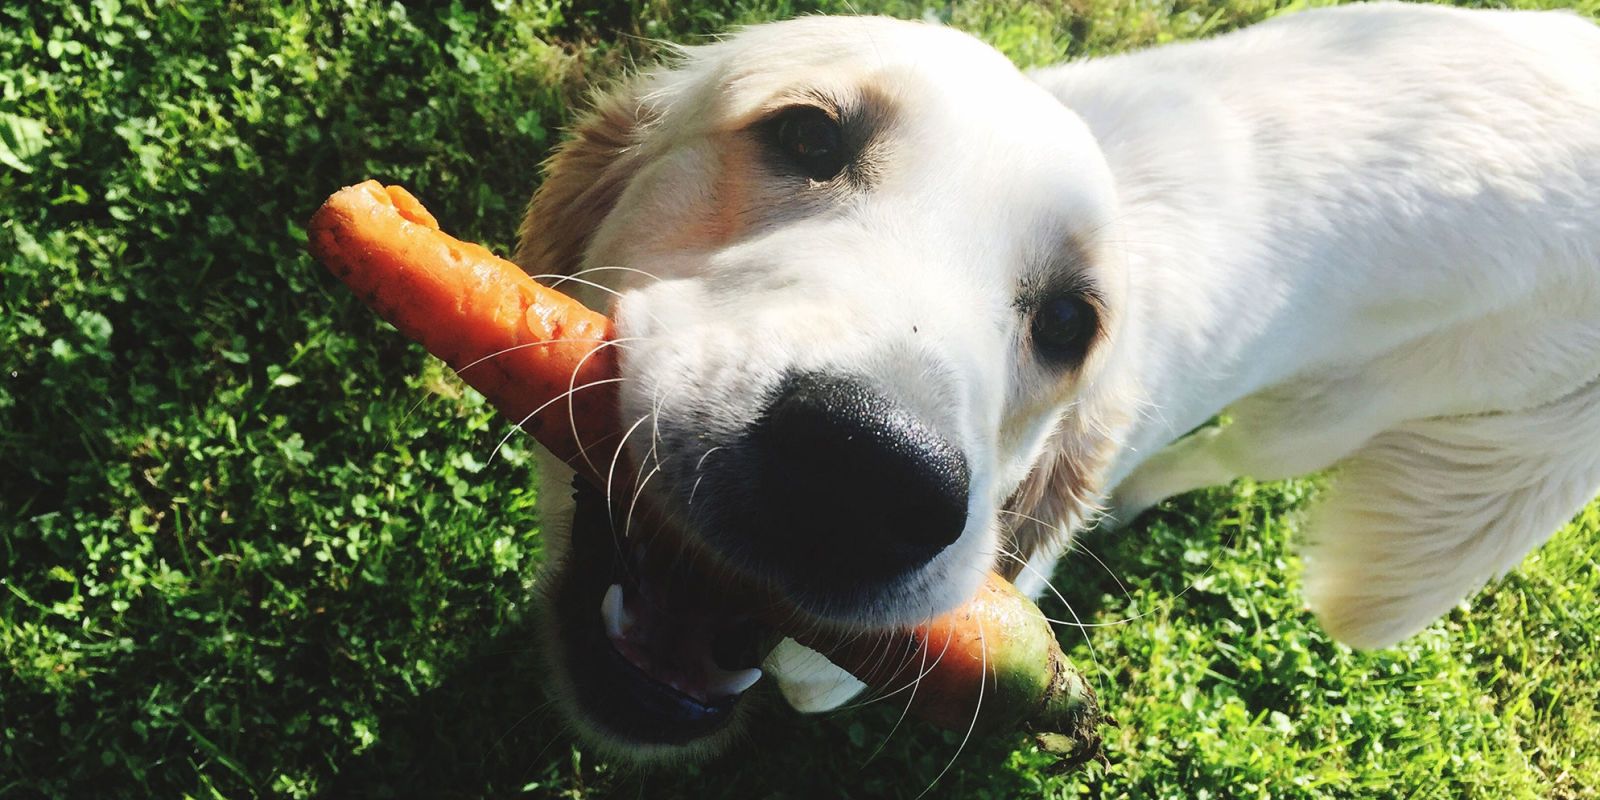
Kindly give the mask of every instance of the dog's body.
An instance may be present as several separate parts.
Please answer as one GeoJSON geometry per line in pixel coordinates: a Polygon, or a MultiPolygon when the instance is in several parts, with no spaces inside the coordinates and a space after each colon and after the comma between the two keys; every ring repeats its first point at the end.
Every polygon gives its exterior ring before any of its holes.
{"type": "Polygon", "coordinates": [[[1045,70],[1034,77],[1090,124],[1117,178],[1129,274],[1147,315],[1137,332],[1138,393],[1151,410],[1131,425],[1105,482],[1116,489],[1113,513],[1125,518],[1170,495],[1247,476],[1276,480],[1341,465],[1333,490],[1310,529],[1308,576],[1312,604],[1333,634],[1356,645],[1383,646],[1408,636],[1517,561],[1597,493],[1600,472],[1600,28],[1573,16],[1388,6],[1293,15],[1214,41],[1045,70]],[[1223,410],[1234,423],[1162,447],[1223,410]]]}
{"type": "MultiPolygon", "coordinates": [[[[627,416],[655,420],[656,435],[629,445],[637,463],[654,463],[698,547],[729,568],[754,572],[823,623],[901,623],[954,604],[985,568],[1007,568],[1035,592],[1072,535],[1103,502],[1120,521],[1169,495],[1250,475],[1267,480],[1338,468],[1305,534],[1310,602],[1332,634],[1357,646],[1383,646],[1415,632],[1542,542],[1600,488],[1600,28],[1577,16],[1378,5],[1295,14],[1216,39],[1015,75],[959,34],[905,22],[811,19],[750,30],[631,85],[604,105],[560,156],[531,211],[518,258],[534,272],[622,266],[654,274],[594,273],[618,290],[627,416]],[[737,506],[739,469],[762,473],[762,432],[800,369],[857,376],[957,460],[966,504],[956,528],[914,568],[831,595],[719,530],[761,531],[745,510],[701,516],[693,503],[708,473],[715,502],[737,506]],[[838,117],[866,120],[856,173],[802,184],[774,179],[743,133],[807,95],[847,95],[838,117]],[[756,453],[728,478],[705,468],[719,450],[756,453]],[[1222,412],[1232,423],[1179,437],[1222,412]],[[1041,339],[1067,354],[1038,355],[1041,339]]],[[[842,701],[854,686],[785,645],[769,660],[796,706],[821,709],[842,701]]]]}

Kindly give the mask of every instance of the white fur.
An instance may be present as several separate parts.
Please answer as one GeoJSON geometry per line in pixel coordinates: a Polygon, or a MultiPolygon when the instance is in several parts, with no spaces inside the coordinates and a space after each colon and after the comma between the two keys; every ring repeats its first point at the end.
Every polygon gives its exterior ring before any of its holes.
{"type": "Polygon", "coordinates": [[[1593,387],[1600,370],[1600,29],[1583,18],[1559,13],[1482,12],[1383,4],[1293,15],[1212,41],[1046,71],[1037,76],[1095,129],[1119,182],[1135,293],[1142,391],[1160,410],[1126,432],[1127,448],[1108,478],[1124,518],[1169,495],[1247,475],[1270,480],[1337,466],[1335,486],[1307,530],[1309,600],[1336,636],[1363,647],[1385,646],[1416,631],[1517,561],[1592,498],[1600,485],[1600,402],[1593,387]],[[1223,409],[1235,422],[1160,447],[1223,409]]]}
{"type": "MultiPolygon", "coordinates": [[[[997,512],[1041,452],[1061,410],[1038,392],[1056,378],[1020,352],[1013,302],[1015,275],[1034,253],[1047,253],[1073,231],[1088,235],[1113,223],[1111,180],[1084,124],[988,46],[955,30],[885,19],[816,17],[752,28],[718,44],[689,49],[683,64],[646,76],[638,96],[656,119],[629,157],[641,164],[586,246],[583,266],[627,265],[652,273],[595,274],[626,291],[613,305],[619,332],[633,339],[622,354],[624,423],[653,415],[667,428],[686,417],[707,430],[752,420],[764,393],[787,370],[833,369],[868,375],[962,448],[972,470],[968,526],[961,538],[879,604],[847,609],[852,624],[893,624],[917,621],[972,596],[998,546],[997,512]],[[709,209],[719,208],[724,154],[710,144],[773,108],[798,87],[851,92],[868,80],[896,98],[902,121],[877,186],[827,213],[788,218],[725,242],[685,241],[684,231],[700,228],[709,209]]],[[[629,443],[638,462],[651,462],[656,442],[641,436],[629,443]]],[[[703,451],[671,454],[683,464],[700,463],[703,451]]]]}
{"type": "MultiPolygon", "coordinates": [[[[1100,497],[1123,519],[1169,495],[1250,474],[1268,480],[1337,467],[1334,487],[1306,533],[1309,599],[1333,635],[1359,646],[1384,646],[1414,632],[1524,556],[1597,492],[1600,480],[1600,27],[1574,15],[1378,4],[1297,13],[1219,38],[1021,74],[975,39],[933,26],[874,19],[808,19],[749,29],[639,80],[630,99],[643,121],[618,151],[605,185],[623,185],[585,245],[582,266],[628,265],[660,276],[594,273],[624,291],[615,311],[624,335],[644,337],[624,354],[626,422],[658,410],[665,421],[696,411],[729,425],[750,417],[759,391],[787,367],[843,367],[872,375],[961,446],[974,467],[969,527],[957,544],[879,605],[850,611],[856,622],[913,620],[959,601],[998,557],[1008,499],[1060,536],[1037,542],[1021,579],[1031,590],[1100,497]],[[847,92],[864,81],[888,90],[902,115],[878,185],[864,196],[797,214],[789,207],[746,211],[725,239],[705,218],[741,189],[721,143],[799,86],[847,92]],[[1026,353],[1010,301],[1027,268],[1071,238],[1085,246],[1109,307],[1109,336],[1080,371],[1061,379],[1026,353]],[[1172,441],[1223,410],[1233,424],[1172,441]]],[[[809,709],[844,701],[838,678],[804,669],[784,689],[809,709]]]]}

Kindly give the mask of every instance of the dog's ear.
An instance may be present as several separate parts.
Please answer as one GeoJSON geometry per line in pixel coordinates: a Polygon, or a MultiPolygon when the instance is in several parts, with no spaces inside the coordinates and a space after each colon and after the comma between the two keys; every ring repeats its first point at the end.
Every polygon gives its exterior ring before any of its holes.
{"type": "Polygon", "coordinates": [[[544,165],[545,178],[531,200],[521,226],[514,261],[530,274],[570,274],[578,269],[593,233],[612,209],[642,161],[638,147],[655,115],[645,100],[644,79],[635,77],[595,97],[592,109],[577,121],[567,141],[558,146],[544,165]]]}
{"type": "MultiPolygon", "coordinates": [[[[1064,421],[1045,453],[1004,506],[1010,514],[1002,520],[1007,525],[1009,546],[1019,557],[999,566],[1001,573],[1010,580],[1020,580],[1024,563],[1041,554],[1058,555],[1070,541],[1072,533],[1098,520],[1105,476],[1116,452],[1116,440],[1105,433],[1104,428],[1087,424],[1081,416],[1064,421]]],[[[1031,576],[1041,582],[1050,576],[1031,576]]]]}

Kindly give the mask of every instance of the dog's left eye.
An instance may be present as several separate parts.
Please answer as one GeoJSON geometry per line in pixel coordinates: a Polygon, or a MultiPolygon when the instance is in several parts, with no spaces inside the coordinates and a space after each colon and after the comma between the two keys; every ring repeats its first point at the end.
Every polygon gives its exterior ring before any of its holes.
{"type": "Polygon", "coordinates": [[[1046,298],[1037,307],[1032,318],[1030,330],[1033,345],[1043,360],[1058,364],[1072,363],[1082,358],[1097,327],[1095,309],[1079,292],[1059,292],[1046,298]]]}
{"type": "Polygon", "coordinates": [[[832,179],[842,172],[847,160],[842,132],[838,121],[821,109],[810,106],[799,106],[782,111],[775,119],[773,130],[776,144],[787,160],[812,180],[823,181],[832,179]]]}

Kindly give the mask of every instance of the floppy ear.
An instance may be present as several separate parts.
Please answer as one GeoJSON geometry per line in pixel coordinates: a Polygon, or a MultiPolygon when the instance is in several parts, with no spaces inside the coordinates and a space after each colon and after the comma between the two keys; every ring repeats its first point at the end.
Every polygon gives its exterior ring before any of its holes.
{"type": "Polygon", "coordinates": [[[1093,523],[1101,512],[1104,477],[1116,452],[1117,440],[1098,427],[1086,424],[1081,416],[1064,421],[1041,459],[1004,505],[1008,515],[1001,517],[1008,534],[1008,544],[1018,557],[1004,560],[999,566],[1002,574],[1020,585],[1042,585],[1049,575],[1022,576],[1023,564],[1042,556],[1044,562],[1051,562],[1069,545],[1075,532],[1093,523]]]}
{"type": "Polygon", "coordinates": [[[593,233],[609,213],[642,161],[639,145],[656,116],[645,100],[644,79],[636,77],[596,97],[592,109],[579,119],[567,141],[558,146],[544,165],[545,178],[531,200],[519,232],[519,239],[513,260],[530,274],[570,274],[578,269],[593,233]]]}

